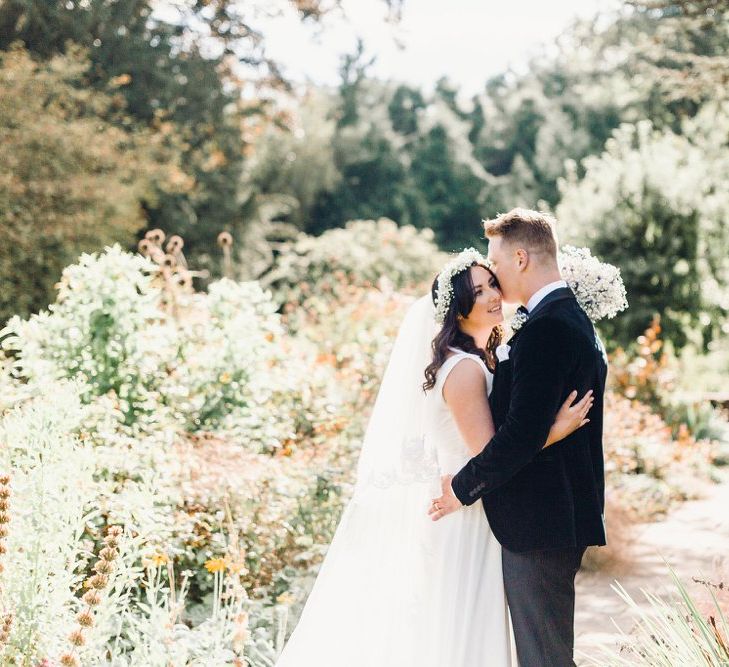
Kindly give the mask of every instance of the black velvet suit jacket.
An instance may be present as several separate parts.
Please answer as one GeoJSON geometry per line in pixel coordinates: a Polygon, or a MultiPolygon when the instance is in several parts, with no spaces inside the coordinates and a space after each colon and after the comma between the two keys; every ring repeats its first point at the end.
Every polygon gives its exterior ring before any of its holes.
{"type": "Polygon", "coordinates": [[[529,319],[508,343],[511,347],[509,359],[498,363],[490,403],[497,432],[481,453],[471,459],[452,481],[453,490],[462,503],[468,506],[481,498],[491,527],[501,545],[514,552],[605,544],[604,509],[604,470],[602,440],[603,420],[603,400],[607,371],[604,349],[590,320],[579,306],[571,290],[562,287],[547,295],[530,314],[529,319]],[[588,416],[591,421],[560,442],[542,450],[559,408],[573,389],[578,390],[580,399],[590,388],[594,393],[595,402],[588,416]]]}

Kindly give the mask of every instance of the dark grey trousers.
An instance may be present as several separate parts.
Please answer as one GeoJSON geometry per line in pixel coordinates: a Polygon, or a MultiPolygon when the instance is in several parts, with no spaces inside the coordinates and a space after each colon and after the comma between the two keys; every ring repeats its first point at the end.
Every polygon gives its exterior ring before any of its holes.
{"type": "Polygon", "coordinates": [[[516,553],[502,547],[502,563],[505,588],[515,635],[519,667],[573,667],[575,590],[574,582],[585,548],[572,548],[516,553]]]}

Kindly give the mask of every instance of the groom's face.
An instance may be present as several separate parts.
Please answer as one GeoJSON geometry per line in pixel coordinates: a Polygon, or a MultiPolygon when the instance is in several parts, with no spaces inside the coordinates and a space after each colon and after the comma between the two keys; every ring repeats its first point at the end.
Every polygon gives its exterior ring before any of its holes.
{"type": "Polygon", "coordinates": [[[520,272],[515,249],[508,243],[504,243],[503,237],[495,236],[489,238],[487,258],[493,271],[499,282],[504,301],[514,303],[519,302],[518,288],[520,281],[520,272]]]}

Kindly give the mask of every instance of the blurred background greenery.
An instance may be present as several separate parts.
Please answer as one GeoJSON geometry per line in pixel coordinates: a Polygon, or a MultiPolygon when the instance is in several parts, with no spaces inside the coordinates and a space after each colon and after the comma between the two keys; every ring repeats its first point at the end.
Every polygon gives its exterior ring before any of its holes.
{"type": "MultiPolygon", "coordinates": [[[[61,268],[84,252],[118,241],[131,250],[150,228],[184,236],[187,256],[212,277],[223,272],[214,240],[222,230],[232,233],[240,278],[258,278],[272,267],[278,244],[302,234],[317,235],[357,219],[391,218],[398,224],[432,229],[439,247],[449,250],[480,242],[479,221],[517,205],[553,210],[560,220],[562,242],[588,243],[596,254],[622,268],[632,307],[607,328],[608,340],[627,345],[660,313],[665,335],[679,349],[689,343],[703,352],[716,348],[727,329],[728,294],[729,138],[727,13],[720,1],[633,0],[609,15],[576,21],[559,39],[550,56],[532,60],[527,68],[490,77],[477,94],[467,95],[445,77],[430,90],[371,76],[372,60],[361,41],[341,60],[339,85],[295,86],[282,75],[280,64],[266,55],[266,36],[251,23],[256,3],[198,0],[176,3],[184,20],[167,22],[154,14],[153,0],[75,1],[5,0],[0,6],[0,121],[4,136],[0,149],[0,277],[0,320],[36,311],[50,303],[61,268]],[[212,42],[219,47],[215,58],[205,54],[212,42]]],[[[322,24],[336,6],[314,0],[290,2],[301,22],[322,24]]],[[[401,7],[389,4],[394,21],[401,7]]],[[[265,24],[275,31],[276,17],[265,24]]]]}

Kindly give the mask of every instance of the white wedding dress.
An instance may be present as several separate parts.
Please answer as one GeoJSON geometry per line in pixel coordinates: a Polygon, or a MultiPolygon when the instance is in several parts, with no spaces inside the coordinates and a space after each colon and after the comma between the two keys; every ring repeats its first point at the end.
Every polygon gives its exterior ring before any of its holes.
{"type": "Polygon", "coordinates": [[[500,546],[491,531],[481,503],[472,504],[434,523],[426,513],[432,499],[440,494],[439,475],[457,472],[472,457],[441,394],[447,374],[459,363],[477,363],[486,374],[490,392],[492,377],[479,357],[454,349],[455,354],[447,359],[436,375],[436,384],[424,400],[424,447],[413,464],[416,472],[408,476],[409,482],[368,487],[367,492],[355,496],[345,509],[337,532],[297,625],[275,667],[513,667],[517,664],[503,584],[500,546]]]}

